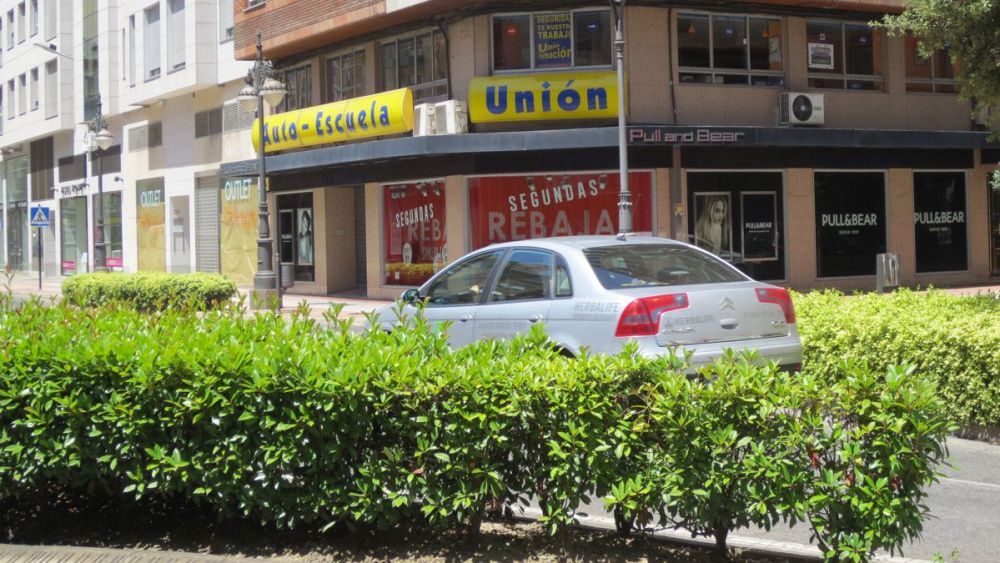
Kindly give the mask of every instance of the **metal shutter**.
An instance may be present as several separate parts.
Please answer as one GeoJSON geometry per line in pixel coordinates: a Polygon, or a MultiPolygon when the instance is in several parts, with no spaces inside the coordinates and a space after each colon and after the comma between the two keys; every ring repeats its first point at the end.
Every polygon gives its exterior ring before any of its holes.
{"type": "Polygon", "coordinates": [[[218,176],[196,177],[195,204],[195,224],[196,272],[220,272],[220,188],[218,176]]]}

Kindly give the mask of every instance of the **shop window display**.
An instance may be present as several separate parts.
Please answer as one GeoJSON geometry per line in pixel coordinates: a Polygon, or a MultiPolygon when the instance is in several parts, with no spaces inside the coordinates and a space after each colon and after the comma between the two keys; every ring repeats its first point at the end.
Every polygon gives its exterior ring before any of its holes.
{"type": "Polygon", "coordinates": [[[816,172],[815,177],[815,210],[817,257],[817,269],[819,277],[828,277],[874,275],[876,271],[876,254],[886,252],[886,220],[885,177],[882,172],[816,172]]]}
{"type": "Polygon", "coordinates": [[[445,185],[443,180],[426,181],[383,185],[384,227],[385,231],[384,282],[388,285],[420,285],[448,263],[445,214],[445,185]]]}
{"type": "Polygon", "coordinates": [[[917,272],[962,271],[968,269],[967,226],[967,215],[965,189],[965,175],[961,172],[920,172],[914,174],[914,222],[917,272]]]}

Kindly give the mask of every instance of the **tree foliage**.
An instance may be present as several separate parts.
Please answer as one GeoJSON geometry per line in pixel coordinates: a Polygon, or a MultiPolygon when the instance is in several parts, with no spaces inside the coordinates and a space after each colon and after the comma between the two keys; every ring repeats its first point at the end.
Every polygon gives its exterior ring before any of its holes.
{"type": "MultiPolygon", "coordinates": [[[[980,106],[989,106],[993,108],[987,119],[994,140],[1000,138],[1000,0],[907,0],[904,12],[899,15],[887,16],[883,23],[890,33],[896,35],[911,33],[921,38],[920,45],[921,55],[929,56],[937,49],[948,49],[953,61],[961,61],[961,66],[957,78],[961,85],[962,96],[975,101],[980,106]]],[[[993,187],[1000,192],[1000,169],[993,176],[993,187]]]]}

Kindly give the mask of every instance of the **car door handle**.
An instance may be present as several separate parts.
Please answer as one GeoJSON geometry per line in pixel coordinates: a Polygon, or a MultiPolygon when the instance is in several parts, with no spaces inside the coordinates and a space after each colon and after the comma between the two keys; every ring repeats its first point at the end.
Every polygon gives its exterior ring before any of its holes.
{"type": "Polygon", "coordinates": [[[527,319],[529,323],[535,323],[542,320],[544,315],[540,314],[535,314],[528,316],[528,319],[527,319]]]}
{"type": "Polygon", "coordinates": [[[470,314],[465,314],[461,316],[460,316],[458,320],[463,323],[470,321],[474,317],[470,314]]]}

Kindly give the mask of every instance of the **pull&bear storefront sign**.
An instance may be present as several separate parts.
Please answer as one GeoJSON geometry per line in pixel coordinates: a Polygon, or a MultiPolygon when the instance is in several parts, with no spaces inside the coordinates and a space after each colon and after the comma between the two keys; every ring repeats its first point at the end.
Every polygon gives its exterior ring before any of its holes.
{"type": "MultiPolygon", "coordinates": [[[[615,171],[604,173],[498,176],[473,177],[468,179],[472,248],[479,248],[498,242],[567,235],[615,235],[618,231],[619,176],[615,171]]],[[[652,172],[630,172],[630,190],[632,194],[634,232],[652,233],[652,172]]]]}
{"type": "Polygon", "coordinates": [[[521,75],[505,75],[473,78],[470,84],[469,101],[469,114],[472,121],[477,123],[577,119],[612,119],[617,117],[618,95],[615,72],[569,72],[563,73],[521,75]]]}
{"type": "MultiPolygon", "coordinates": [[[[371,137],[396,134],[411,131],[413,127],[413,109],[412,92],[408,87],[391,91],[268,116],[265,120],[264,143],[267,152],[299,148],[316,145],[355,140],[371,137]]],[[[251,128],[251,138],[255,150],[260,150],[259,126],[256,119],[251,128]]]]}

